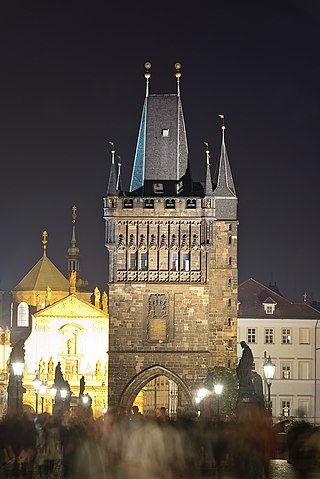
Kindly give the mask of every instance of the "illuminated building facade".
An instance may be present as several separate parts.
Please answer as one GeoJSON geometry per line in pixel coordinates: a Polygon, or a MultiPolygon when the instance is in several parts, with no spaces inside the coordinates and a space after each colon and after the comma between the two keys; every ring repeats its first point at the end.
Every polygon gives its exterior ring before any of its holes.
{"type": "Polygon", "coordinates": [[[176,63],[176,78],[177,90],[175,94],[149,94],[150,65],[146,64],[146,93],[142,113],[129,191],[123,191],[120,175],[115,163],[115,149],[112,143],[110,174],[104,203],[105,239],[109,260],[110,334],[109,379],[109,402],[129,410],[141,390],[151,381],[160,376],[175,384],[175,392],[181,400],[175,406],[193,407],[195,391],[206,380],[209,369],[215,366],[234,368],[237,361],[236,347],[237,289],[237,199],[225,143],[225,127],[223,121],[221,152],[213,177],[211,175],[209,145],[205,149],[206,177],[203,183],[193,183],[190,170],[187,136],[180,92],[180,65],[176,63]]]}
{"type": "MultiPolygon", "coordinates": [[[[319,381],[319,368],[317,364],[319,360],[320,334],[320,313],[305,302],[300,304],[292,302],[283,297],[276,285],[265,286],[251,278],[239,285],[238,324],[238,342],[245,340],[252,350],[255,362],[255,371],[264,377],[263,370],[265,356],[270,357],[276,367],[271,389],[271,397],[272,413],[274,417],[285,416],[301,416],[310,421],[319,423],[320,418],[319,381]]],[[[238,345],[238,356],[241,357],[242,351],[238,345]]]]}

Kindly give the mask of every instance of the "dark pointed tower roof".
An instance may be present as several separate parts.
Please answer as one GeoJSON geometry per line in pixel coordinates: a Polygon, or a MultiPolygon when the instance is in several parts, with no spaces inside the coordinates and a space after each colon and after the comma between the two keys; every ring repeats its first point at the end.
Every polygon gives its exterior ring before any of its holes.
{"type": "Polygon", "coordinates": [[[149,70],[152,64],[148,63],[144,66],[147,68],[146,76],[146,94],[142,112],[130,185],[130,192],[140,191],[162,193],[178,193],[186,194],[190,189],[188,149],[186,132],[180,92],[180,63],[176,65],[177,94],[149,94],[149,83],[150,75],[149,70]]]}
{"type": "Polygon", "coordinates": [[[107,195],[110,196],[114,196],[118,195],[117,186],[117,179],[115,163],[115,151],[114,144],[113,142],[109,142],[112,148],[111,153],[111,164],[108,183],[107,190],[107,195]]]}
{"type": "Polygon", "coordinates": [[[48,286],[54,291],[69,291],[69,282],[67,279],[49,259],[46,254],[47,242],[47,238],[48,234],[45,230],[43,233],[43,256],[23,278],[12,291],[46,291],[48,286]]]}
{"type": "MultiPolygon", "coordinates": [[[[222,130],[222,140],[220,158],[215,170],[214,179],[214,196],[229,197],[236,197],[236,193],[232,175],[225,142],[225,126],[223,123],[222,130]]],[[[223,115],[219,115],[223,118],[223,115]]]]}

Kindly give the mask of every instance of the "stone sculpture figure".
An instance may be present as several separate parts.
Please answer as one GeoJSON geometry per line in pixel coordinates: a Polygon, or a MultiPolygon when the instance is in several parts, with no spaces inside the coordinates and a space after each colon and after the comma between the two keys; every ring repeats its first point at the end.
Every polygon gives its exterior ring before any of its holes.
{"type": "Polygon", "coordinates": [[[239,383],[239,388],[244,388],[253,389],[252,376],[252,371],[254,360],[252,352],[250,348],[245,341],[241,341],[240,344],[243,349],[242,356],[236,369],[237,376],[239,383]]]}

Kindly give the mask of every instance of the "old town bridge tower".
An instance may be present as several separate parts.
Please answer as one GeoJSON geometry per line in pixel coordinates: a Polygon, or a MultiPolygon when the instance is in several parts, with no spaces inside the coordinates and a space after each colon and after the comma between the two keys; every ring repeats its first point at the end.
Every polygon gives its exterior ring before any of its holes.
{"type": "Polygon", "coordinates": [[[206,380],[209,369],[215,366],[234,368],[237,362],[236,349],[237,287],[237,199],[225,143],[225,128],[223,119],[220,156],[211,175],[209,148],[207,144],[203,160],[206,165],[206,176],[201,184],[193,182],[190,171],[187,137],[180,93],[181,64],[176,64],[176,94],[149,94],[150,64],[145,64],[146,92],[142,112],[129,191],[123,191],[119,166],[115,164],[115,150],[112,142],[111,163],[106,196],[104,200],[105,238],[109,261],[109,310],[110,316],[109,405],[117,404],[129,410],[137,394],[153,378],[164,376],[175,383],[188,407],[193,405],[195,392],[206,380]]]}

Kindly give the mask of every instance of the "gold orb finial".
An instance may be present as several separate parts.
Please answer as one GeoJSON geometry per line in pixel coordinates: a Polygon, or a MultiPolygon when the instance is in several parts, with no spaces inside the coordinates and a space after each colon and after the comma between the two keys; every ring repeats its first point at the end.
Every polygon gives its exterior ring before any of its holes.
{"type": "Polygon", "coordinates": [[[145,66],[146,70],[147,70],[145,74],[145,78],[148,80],[151,76],[151,72],[150,74],[149,69],[151,68],[151,64],[150,62],[146,62],[144,66],[145,66]]]}
{"type": "Polygon", "coordinates": [[[175,75],[178,80],[181,76],[181,71],[180,73],[181,65],[180,63],[175,63],[175,66],[174,64],[176,71],[175,75]]]}

